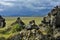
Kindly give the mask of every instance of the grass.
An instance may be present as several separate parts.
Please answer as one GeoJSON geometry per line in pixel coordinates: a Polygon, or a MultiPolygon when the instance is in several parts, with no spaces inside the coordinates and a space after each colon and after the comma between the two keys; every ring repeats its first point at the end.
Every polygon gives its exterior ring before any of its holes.
{"type": "MultiPolygon", "coordinates": [[[[30,22],[28,21],[35,20],[36,22],[36,24],[40,24],[42,19],[42,17],[21,17],[21,19],[26,25],[30,22]]],[[[10,26],[11,24],[11,23],[15,22],[17,18],[18,17],[5,17],[6,21],[6,23],[7,25],[5,26],[10,26]]]]}
{"type": "MultiPolygon", "coordinates": [[[[2,28],[0,28],[0,37],[4,37],[6,39],[10,37],[12,35],[19,33],[19,30],[17,33],[17,29],[20,28],[18,26],[20,25],[15,24],[17,25],[11,26],[10,26],[12,23],[16,21],[17,17],[4,17],[6,20],[6,27],[2,28]]],[[[41,23],[42,17],[21,17],[21,19],[27,26],[29,22],[29,21],[34,20],[35,20],[37,25],[41,23]]]]}

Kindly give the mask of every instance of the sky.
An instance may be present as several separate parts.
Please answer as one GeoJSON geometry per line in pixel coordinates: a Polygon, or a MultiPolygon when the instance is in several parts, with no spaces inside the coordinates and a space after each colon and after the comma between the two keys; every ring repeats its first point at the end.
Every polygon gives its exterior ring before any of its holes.
{"type": "MultiPolygon", "coordinates": [[[[57,5],[59,5],[60,4],[60,0],[0,0],[0,15],[10,15],[21,14],[19,15],[23,14],[21,15],[31,14],[38,13],[42,14],[44,11],[42,13],[42,10],[51,9],[57,5]],[[4,14],[4,12],[5,12],[5,13],[4,14]]],[[[47,11],[46,10],[46,12],[47,12],[47,11]]]]}

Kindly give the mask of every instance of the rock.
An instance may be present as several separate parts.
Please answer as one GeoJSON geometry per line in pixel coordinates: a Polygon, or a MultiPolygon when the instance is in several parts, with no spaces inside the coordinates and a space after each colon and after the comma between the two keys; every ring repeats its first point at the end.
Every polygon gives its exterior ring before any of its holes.
{"type": "Polygon", "coordinates": [[[1,15],[0,18],[0,27],[2,28],[6,26],[6,24],[5,20],[1,15]]]}
{"type": "MultiPolygon", "coordinates": [[[[48,13],[48,15],[46,17],[43,18],[42,23],[43,23],[43,25],[39,25],[43,27],[45,23],[45,27],[48,27],[48,29],[51,29],[49,30],[48,34],[52,35],[52,37],[54,37],[54,38],[57,37],[60,32],[59,30],[60,30],[60,7],[59,6],[54,7],[54,9],[51,10],[51,12],[48,13]],[[57,31],[55,29],[57,29],[57,31]],[[54,37],[54,36],[56,36],[54,37]],[[59,30],[58,29],[59,29],[59,30]],[[54,33],[55,32],[55,33],[54,33]]],[[[60,36],[60,35],[59,35],[60,36]]]]}
{"type": "Polygon", "coordinates": [[[59,35],[56,39],[56,40],[60,40],[60,36],[59,35]]]}
{"type": "Polygon", "coordinates": [[[37,30],[40,28],[36,25],[35,20],[32,20],[32,22],[31,20],[26,28],[28,30],[36,29],[37,30]]]}

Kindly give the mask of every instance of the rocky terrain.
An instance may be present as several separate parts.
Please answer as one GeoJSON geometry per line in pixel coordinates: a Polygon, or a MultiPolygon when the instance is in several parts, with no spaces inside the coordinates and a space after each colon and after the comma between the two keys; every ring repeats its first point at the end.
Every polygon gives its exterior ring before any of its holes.
{"type": "Polygon", "coordinates": [[[43,17],[43,20],[41,21],[41,24],[38,25],[37,26],[34,20],[31,21],[31,22],[29,22],[29,25],[26,25],[20,19],[20,18],[17,18],[18,21],[15,22],[11,24],[12,27],[10,27],[9,29],[8,28],[6,30],[11,30],[12,29],[12,32],[15,34],[11,35],[6,39],[3,37],[0,38],[0,40],[60,40],[60,27],[59,27],[60,25],[58,24],[60,19],[59,19],[59,16],[60,14],[59,13],[60,13],[60,7],[59,6],[54,7],[51,11],[51,12],[49,12],[47,16],[43,17]],[[16,24],[19,24],[16,26],[16,24]],[[14,27],[13,29],[12,27],[14,27]],[[20,20],[20,21],[19,20],[20,20]],[[58,21],[57,20],[58,20],[58,21]],[[21,21],[21,22],[20,21],[21,21]],[[15,32],[15,33],[14,33],[15,32]]]}

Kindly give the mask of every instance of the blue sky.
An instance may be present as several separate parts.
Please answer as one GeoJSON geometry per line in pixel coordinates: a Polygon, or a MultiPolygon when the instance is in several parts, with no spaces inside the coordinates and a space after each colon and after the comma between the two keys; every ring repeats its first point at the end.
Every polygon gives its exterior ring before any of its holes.
{"type": "MultiPolygon", "coordinates": [[[[55,6],[60,4],[60,0],[0,0],[0,15],[4,15],[5,14],[6,15],[22,14],[22,15],[25,15],[28,14],[28,13],[31,14],[31,13],[34,14],[34,13],[39,13],[42,14],[43,12],[41,12],[41,10],[51,9],[56,6],[55,6]],[[6,13],[4,13],[5,11],[6,13]],[[11,12],[9,13],[9,12],[11,12]],[[16,13],[15,13],[16,12],[16,13]],[[11,13],[11,14],[10,14],[11,13]]],[[[46,11],[47,12],[47,11],[46,11]]]]}

